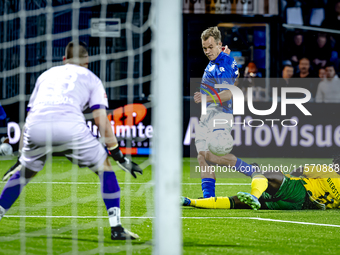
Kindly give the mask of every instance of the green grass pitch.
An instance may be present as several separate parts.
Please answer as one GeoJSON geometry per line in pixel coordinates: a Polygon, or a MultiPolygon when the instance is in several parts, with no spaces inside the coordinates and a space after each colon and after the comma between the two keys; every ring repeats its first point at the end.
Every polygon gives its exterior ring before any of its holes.
{"type": "MultiPolygon", "coordinates": [[[[98,177],[88,169],[78,169],[62,157],[53,157],[53,164],[49,163],[25,188],[24,192],[0,222],[0,254],[18,254],[24,250],[29,254],[151,254],[153,245],[152,235],[153,197],[152,172],[147,158],[133,158],[144,167],[144,175],[135,179],[114,166],[121,189],[122,221],[125,227],[140,235],[140,240],[130,242],[110,241],[110,229],[104,204],[100,196],[98,177]],[[100,236],[105,237],[101,241],[100,236]]],[[[183,207],[182,214],[183,254],[339,254],[338,242],[340,233],[340,218],[338,210],[318,211],[296,211],[208,210],[183,207]]],[[[221,178],[217,179],[216,196],[233,196],[239,191],[250,191],[250,178],[239,178],[221,178]]],[[[202,196],[199,178],[190,178],[190,158],[183,159],[182,194],[194,198],[202,196]]],[[[277,165],[286,164],[331,164],[331,159],[282,159],[264,158],[258,159],[244,158],[246,162],[277,165]]],[[[15,161],[13,160],[0,160],[1,176],[15,161]]],[[[1,191],[6,183],[0,182],[1,191]]]]}

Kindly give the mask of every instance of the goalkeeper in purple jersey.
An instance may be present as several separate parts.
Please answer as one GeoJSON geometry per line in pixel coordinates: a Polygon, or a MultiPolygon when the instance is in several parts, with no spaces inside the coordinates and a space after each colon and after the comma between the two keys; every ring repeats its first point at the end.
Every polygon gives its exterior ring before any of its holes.
{"type": "Polygon", "coordinates": [[[21,142],[22,152],[18,161],[5,175],[3,180],[8,180],[0,196],[0,220],[19,196],[25,185],[44,167],[47,157],[53,152],[58,152],[80,167],[88,167],[100,178],[102,197],[107,209],[111,231],[111,240],[138,239],[138,235],[123,228],[120,221],[120,190],[118,182],[112,168],[107,151],[116,162],[120,168],[130,173],[136,178],[136,173],[142,174],[142,169],[123,155],[118,146],[117,140],[112,130],[111,125],[106,116],[106,110],[108,103],[104,87],[100,79],[88,69],[88,53],[85,45],[71,42],[66,46],[64,61],[65,65],[52,67],[38,77],[28,105],[28,113],[21,142]],[[107,146],[106,150],[102,143],[92,135],[85,122],[83,111],[87,108],[91,108],[95,122],[99,129],[102,141],[107,146]]]}
{"type": "Polygon", "coordinates": [[[207,141],[208,136],[213,135],[216,130],[221,130],[220,125],[218,129],[212,126],[213,119],[221,119],[228,120],[228,124],[222,126],[223,132],[231,132],[232,127],[231,124],[233,119],[232,98],[232,94],[230,90],[225,88],[216,88],[215,85],[220,84],[234,85],[236,79],[239,75],[239,73],[236,61],[228,55],[229,49],[222,51],[221,33],[217,27],[211,27],[202,32],[201,36],[202,46],[204,53],[210,61],[204,72],[201,84],[200,91],[194,94],[194,99],[195,103],[202,103],[202,94],[210,95],[206,97],[207,105],[206,114],[202,114],[198,127],[196,129],[195,143],[198,155],[197,157],[200,168],[208,171],[201,171],[203,198],[215,197],[215,187],[216,177],[215,173],[209,170],[208,163],[231,166],[234,166],[236,170],[243,173],[248,176],[252,176],[253,173],[259,170],[256,165],[250,165],[231,154],[227,154],[219,157],[214,155],[209,151],[207,141]]]}

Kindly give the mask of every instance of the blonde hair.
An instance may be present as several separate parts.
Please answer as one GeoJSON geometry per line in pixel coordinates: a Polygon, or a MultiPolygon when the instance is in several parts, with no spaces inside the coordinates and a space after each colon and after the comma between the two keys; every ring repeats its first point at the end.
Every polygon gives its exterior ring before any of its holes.
{"type": "Polygon", "coordinates": [[[208,40],[209,37],[213,37],[216,43],[219,43],[221,40],[221,33],[216,25],[215,27],[211,27],[203,31],[203,33],[201,35],[201,39],[204,41],[208,40]]]}

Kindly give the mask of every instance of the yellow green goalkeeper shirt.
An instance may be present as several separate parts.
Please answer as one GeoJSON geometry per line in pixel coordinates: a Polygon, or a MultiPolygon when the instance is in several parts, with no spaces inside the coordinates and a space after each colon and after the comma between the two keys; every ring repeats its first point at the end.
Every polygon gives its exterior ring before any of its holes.
{"type": "Polygon", "coordinates": [[[334,169],[327,165],[308,165],[304,167],[304,171],[302,176],[302,180],[307,191],[311,197],[313,199],[319,203],[323,204],[329,209],[336,209],[340,207],[340,175],[339,170],[335,171],[334,169]]]}

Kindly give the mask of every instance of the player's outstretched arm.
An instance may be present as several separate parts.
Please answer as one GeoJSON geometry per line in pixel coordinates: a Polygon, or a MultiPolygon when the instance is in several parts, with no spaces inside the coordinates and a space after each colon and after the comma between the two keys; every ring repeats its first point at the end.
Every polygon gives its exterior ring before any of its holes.
{"type": "Polygon", "coordinates": [[[116,138],[112,130],[111,125],[106,115],[106,111],[103,109],[97,109],[93,111],[95,123],[98,127],[100,132],[101,136],[104,141],[106,145],[110,155],[116,162],[121,169],[129,173],[135,178],[137,177],[136,174],[137,173],[142,175],[143,171],[137,164],[131,161],[125,157],[119,148],[116,138]]]}
{"type": "Polygon", "coordinates": [[[109,153],[111,156],[116,162],[119,167],[123,170],[130,173],[134,178],[137,178],[136,173],[140,174],[141,175],[143,174],[143,170],[135,163],[131,161],[123,155],[117,144],[116,146],[112,148],[108,148],[109,152],[109,153]]]}
{"type": "MultiPolygon", "coordinates": [[[[218,93],[218,94],[222,102],[224,102],[230,100],[232,97],[232,93],[228,90],[224,90],[218,93]]],[[[194,99],[195,103],[201,103],[202,93],[200,92],[195,92],[194,95],[194,99]]],[[[207,97],[207,102],[214,102],[214,98],[216,103],[217,102],[219,101],[219,98],[215,95],[214,94],[212,99],[212,97],[207,97]]]]}
{"type": "MultiPolygon", "coordinates": [[[[232,98],[232,94],[230,90],[224,90],[218,93],[220,97],[222,102],[224,102],[230,100],[232,98]]],[[[215,95],[217,99],[217,97],[215,94],[214,97],[215,95]]]]}
{"type": "Polygon", "coordinates": [[[108,148],[113,147],[116,145],[117,145],[117,140],[112,130],[111,125],[107,118],[106,111],[105,109],[97,109],[92,112],[93,114],[94,119],[95,123],[98,127],[99,131],[101,135],[101,138],[108,148]]]}
{"type": "MultiPolygon", "coordinates": [[[[230,90],[224,90],[218,93],[218,94],[222,102],[224,102],[230,100],[232,98],[232,94],[230,90]]],[[[213,99],[214,97],[215,101],[218,102],[219,100],[217,96],[217,95],[213,95],[213,97],[212,99],[212,97],[207,97],[207,102],[214,102],[214,100],[213,99]]]]}

